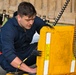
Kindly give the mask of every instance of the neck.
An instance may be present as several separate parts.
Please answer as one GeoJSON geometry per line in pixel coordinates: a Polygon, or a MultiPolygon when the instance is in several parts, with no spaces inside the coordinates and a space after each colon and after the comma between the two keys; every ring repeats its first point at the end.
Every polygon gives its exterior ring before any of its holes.
{"type": "Polygon", "coordinates": [[[22,24],[21,26],[19,19],[18,21],[18,16],[15,16],[16,19],[19,25],[22,27],[22,24]]]}
{"type": "Polygon", "coordinates": [[[15,17],[20,27],[22,27],[24,30],[25,32],[26,30],[22,25],[18,19],[18,16],[15,17]]]}

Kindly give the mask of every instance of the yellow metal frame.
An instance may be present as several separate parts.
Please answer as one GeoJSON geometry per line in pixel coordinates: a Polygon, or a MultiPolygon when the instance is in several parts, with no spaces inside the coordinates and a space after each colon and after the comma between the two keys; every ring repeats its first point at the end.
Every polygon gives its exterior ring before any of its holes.
{"type": "Polygon", "coordinates": [[[47,64],[46,66],[45,64],[44,65],[45,61],[49,60],[48,61],[48,74],[47,75],[58,75],[72,73],[73,71],[71,71],[71,67],[72,68],[74,69],[74,72],[75,72],[75,64],[74,67],[71,65],[73,64],[72,61],[75,60],[73,56],[73,42],[74,30],[74,26],[68,25],[63,26],[65,25],[62,26],[55,26],[54,29],[52,29],[48,27],[44,27],[41,29],[39,42],[38,43],[38,50],[41,50],[42,51],[42,55],[41,57],[37,57],[37,75],[46,75],[46,74],[45,72],[47,69],[46,70],[45,68],[44,70],[45,66],[44,68],[45,65],[46,67],[47,68],[47,64]],[[50,44],[46,44],[46,34],[49,33],[51,34],[50,40],[50,44]]]}
{"type": "MultiPolygon", "coordinates": [[[[16,75],[13,73],[8,73],[5,75],[16,75]]],[[[24,75],[30,75],[28,74],[21,74],[24,75]]]]}

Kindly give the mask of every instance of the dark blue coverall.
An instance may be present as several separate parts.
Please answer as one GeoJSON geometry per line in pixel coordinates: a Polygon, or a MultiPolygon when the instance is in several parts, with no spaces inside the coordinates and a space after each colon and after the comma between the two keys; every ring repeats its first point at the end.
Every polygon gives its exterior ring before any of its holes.
{"type": "MultiPolygon", "coordinates": [[[[32,27],[31,28],[31,29],[26,30],[26,33],[23,28],[21,28],[17,21],[15,17],[12,18],[7,21],[5,25],[1,28],[1,32],[0,35],[1,33],[0,37],[1,35],[0,39],[1,37],[0,48],[0,52],[2,52],[2,54],[0,54],[0,64],[2,68],[8,72],[11,72],[16,71],[16,68],[12,67],[10,64],[15,58],[17,56],[22,60],[28,56],[29,56],[31,52],[35,49],[36,49],[37,45],[37,43],[30,44],[32,40],[33,36],[36,31],[39,33],[40,33],[40,29],[44,26],[47,25],[43,20],[36,16],[35,20],[32,27]]],[[[35,63],[36,63],[36,58],[37,57],[33,56],[31,57],[25,62],[27,65],[31,65],[35,63]]]]}

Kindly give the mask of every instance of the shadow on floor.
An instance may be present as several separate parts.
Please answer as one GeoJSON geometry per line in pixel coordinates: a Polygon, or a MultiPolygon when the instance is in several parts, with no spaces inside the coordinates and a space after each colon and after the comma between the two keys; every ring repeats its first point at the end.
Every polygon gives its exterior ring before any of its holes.
{"type": "Polygon", "coordinates": [[[0,75],[5,75],[6,73],[0,66],[0,75]]]}

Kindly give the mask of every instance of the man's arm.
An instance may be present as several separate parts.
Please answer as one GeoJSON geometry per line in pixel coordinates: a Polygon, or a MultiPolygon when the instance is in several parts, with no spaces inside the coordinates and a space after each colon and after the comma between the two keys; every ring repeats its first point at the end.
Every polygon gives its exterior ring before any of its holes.
{"type": "Polygon", "coordinates": [[[42,20],[42,19],[37,16],[36,17],[34,23],[35,26],[37,26],[37,30],[36,28],[38,34],[40,34],[40,30],[43,26],[47,26],[51,28],[54,28],[48,24],[42,20]]]}
{"type": "MultiPolygon", "coordinates": [[[[9,22],[5,25],[4,26],[2,29],[2,34],[1,32],[2,36],[1,40],[2,42],[2,51],[3,55],[8,62],[8,63],[12,65],[13,67],[18,68],[18,66],[22,61],[17,57],[14,46],[14,40],[16,33],[15,35],[15,31],[13,27],[12,23],[10,24],[9,22]]],[[[25,72],[36,73],[36,67],[35,69],[31,68],[25,64],[23,63],[22,63],[19,69],[25,72]]]]}
{"type": "Polygon", "coordinates": [[[36,68],[31,68],[24,63],[22,63],[22,61],[17,57],[11,62],[11,64],[13,67],[18,68],[18,65],[21,64],[20,68],[19,69],[25,72],[36,73],[36,68]],[[22,64],[21,63],[22,63],[22,64]]]}

